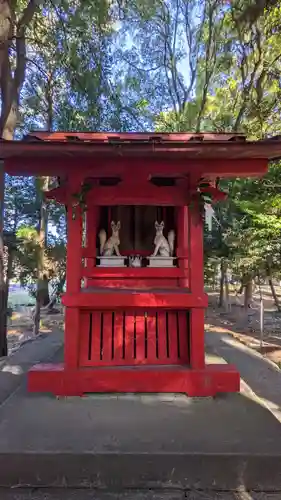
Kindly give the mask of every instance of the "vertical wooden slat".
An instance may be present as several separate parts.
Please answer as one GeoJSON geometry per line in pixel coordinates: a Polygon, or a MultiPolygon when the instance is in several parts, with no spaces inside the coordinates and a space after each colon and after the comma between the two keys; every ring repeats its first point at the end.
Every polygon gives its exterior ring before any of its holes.
{"type": "Polygon", "coordinates": [[[174,311],[169,311],[168,314],[168,324],[169,346],[169,359],[170,363],[179,363],[178,350],[178,345],[177,324],[177,318],[176,314],[178,314],[174,311]]]}
{"type": "Polygon", "coordinates": [[[94,362],[100,362],[101,346],[101,337],[100,339],[101,331],[101,312],[97,311],[93,311],[95,312],[92,312],[92,331],[91,352],[91,360],[94,362]]]}
{"type": "Polygon", "coordinates": [[[135,315],[131,313],[126,313],[125,322],[125,354],[126,364],[134,364],[134,329],[135,315]]]}
{"type": "Polygon", "coordinates": [[[147,363],[151,363],[151,364],[155,363],[156,357],[156,316],[155,312],[151,312],[147,313],[147,318],[146,322],[147,326],[147,363]]]}
{"type": "Polygon", "coordinates": [[[161,360],[167,360],[167,351],[166,322],[166,312],[159,311],[157,314],[158,336],[158,359],[161,360]]]}
{"type": "Polygon", "coordinates": [[[143,312],[138,315],[137,314],[135,318],[136,330],[136,358],[135,358],[137,363],[143,363],[145,360],[145,321],[144,314],[143,312]]]}
{"type": "Polygon", "coordinates": [[[124,315],[123,311],[117,311],[114,315],[114,356],[113,360],[116,362],[123,360],[123,351],[124,353],[123,345],[124,341],[123,336],[123,327],[124,315]]]}
{"type": "Polygon", "coordinates": [[[195,308],[190,311],[190,350],[191,348],[190,357],[190,364],[193,369],[200,369],[204,368],[205,364],[205,356],[204,333],[204,309],[199,308],[195,308]]]}
{"type": "Polygon", "coordinates": [[[107,362],[108,362],[112,360],[112,312],[103,312],[102,334],[103,336],[102,357],[102,361],[107,362]]]}
{"type": "Polygon", "coordinates": [[[80,316],[80,327],[79,332],[80,336],[79,357],[79,366],[86,366],[89,361],[89,347],[90,315],[88,312],[83,312],[80,316]]]}
{"type": "Polygon", "coordinates": [[[179,333],[180,353],[180,357],[181,363],[186,364],[189,362],[189,354],[188,350],[189,346],[188,338],[189,332],[189,325],[187,325],[186,311],[178,311],[178,323],[179,333]]]}

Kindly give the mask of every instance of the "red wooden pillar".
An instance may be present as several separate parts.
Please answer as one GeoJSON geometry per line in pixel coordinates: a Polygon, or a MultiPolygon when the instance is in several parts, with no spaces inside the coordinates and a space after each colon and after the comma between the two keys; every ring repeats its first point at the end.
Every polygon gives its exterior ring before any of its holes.
{"type": "MultiPolygon", "coordinates": [[[[204,295],[204,266],[203,243],[203,221],[199,209],[199,205],[195,203],[189,211],[189,255],[190,259],[189,264],[189,272],[190,288],[192,295],[197,296],[199,300],[204,295]]],[[[205,364],[204,326],[204,308],[197,307],[199,308],[192,308],[190,312],[190,364],[192,369],[199,369],[204,368],[205,364]]]]}
{"type": "MultiPolygon", "coordinates": [[[[75,218],[73,218],[71,201],[68,203],[67,218],[67,233],[68,237],[67,244],[67,250],[66,273],[67,278],[66,283],[66,294],[79,293],[81,288],[82,247],[82,217],[81,210],[79,206],[75,208],[75,218]]],[[[80,315],[79,309],[77,308],[66,307],[65,316],[65,352],[64,356],[66,369],[74,369],[78,367],[79,345],[80,315]]]]}
{"type": "Polygon", "coordinates": [[[177,233],[177,256],[179,260],[179,267],[182,271],[184,277],[179,280],[179,286],[189,288],[189,257],[189,229],[188,210],[188,206],[183,206],[178,208],[177,233]]]}
{"type": "MultiPolygon", "coordinates": [[[[96,263],[96,239],[97,235],[98,215],[98,206],[91,206],[86,213],[86,248],[87,250],[86,267],[88,270],[92,270],[96,263]]],[[[85,280],[86,288],[88,285],[88,280],[85,280]]]]}

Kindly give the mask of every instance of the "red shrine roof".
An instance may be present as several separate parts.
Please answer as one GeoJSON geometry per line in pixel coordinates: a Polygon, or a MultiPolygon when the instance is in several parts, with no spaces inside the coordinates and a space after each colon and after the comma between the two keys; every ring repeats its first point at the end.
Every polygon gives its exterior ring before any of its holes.
{"type": "Polygon", "coordinates": [[[10,141],[0,140],[0,159],[24,158],[27,160],[33,158],[57,158],[65,159],[94,156],[113,157],[119,156],[128,157],[147,157],[187,159],[249,159],[258,158],[271,160],[281,158],[281,135],[269,139],[254,141],[248,141],[245,135],[237,133],[113,133],[79,132],[50,132],[38,131],[29,134],[19,141],[10,141]]]}

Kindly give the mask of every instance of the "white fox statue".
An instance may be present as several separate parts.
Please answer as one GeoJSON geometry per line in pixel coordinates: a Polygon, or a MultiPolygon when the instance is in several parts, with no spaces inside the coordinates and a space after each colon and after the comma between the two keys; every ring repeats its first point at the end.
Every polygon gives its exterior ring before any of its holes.
{"type": "Polygon", "coordinates": [[[103,256],[113,256],[114,252],[117,256],[121,256],[119,249],[120,242],[119,233],[119,232],[121,225],[119,220],[116,225],[114,221],[111,222],[112,236],[111,235],[107,241],[107,237],[106,232],[103,228],[99,233],[100,249],[100,255],[103,256]]]}
{"type": "Polygon", "coordinates": [[[163,235],[164,225],[164,220],[160,223],[157,222],[159,221],[155,221],[155,225],[156,233],[154,241],[154,245],[155,245],[154,251],[151,257],[156,257],[158,253],[159,253],[161,257],[172,257],[174,252],[175,232],[176,231],[171,230],[168,234],[168,238],[167,238],[163,235]]]}

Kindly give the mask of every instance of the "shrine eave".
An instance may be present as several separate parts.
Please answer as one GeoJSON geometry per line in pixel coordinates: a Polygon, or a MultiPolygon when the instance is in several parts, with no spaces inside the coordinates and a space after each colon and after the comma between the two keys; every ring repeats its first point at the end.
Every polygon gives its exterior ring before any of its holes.
{"type": "Polygon", "coordinates": [[[152,134],[135,134],[131,133],[123,134],[77,133],[55,133],[40,132],[27,135],[22,141],[10,141],[0,140],[0,159],[19,157],[44,157],[48,156],[53,158],[88,157],[94,154],[110,157],[122,156],[131,157],[142,155],[146,157],[157,158],[166,157],[184,159],[244,159],[261,158],[272,160],[281,158],[281,137],[257,141],[247,141],[245,137],[237,134],[152,134]]]}
{"type": "MultiPolygon", "coordinates": [[[[258,167],[255,173],[259,175],[266,171],[266,161],[281,159],[281,137],[257,141],[249,141],[241,134],[187,134],[127,133],[121,134],[103,133],[33,132],[20,141],[10,141],[0,140],[0,159],[4,161],[6,170],[14,175],[25,175],[28,170],[28,164],[32,165],[30,173],[52,170],[55,164],[59,164],[61,169],[68,172],[68,165],[73,164],[80,167],[84,163],[90,163],[102,165],[111,161],[120,163],[132,159],[131,168],[139,161],[143,159],[154,162],[163,161],[175,164],[179,162],[195,166],[197,162],[204,163],[208,172],[208,165],[215,162],[232,162],[231,170],[234,174],[236,162],[238,167],[237,175],[243,174],[247,175],[247,163],[250,159],[253,166],[254,159],[257,163],[263,163],[264,167],[258,167]],[[244,161],[245,168],[241,165],[244,161]],[[33,168],[36,162],[37,167],[33,168]]],[[[249,172],[253,174],[255,169],[252,166],[249,172]]],[[[220,171],[222,174],[224,169],[221,165],[220,171]]]]}

